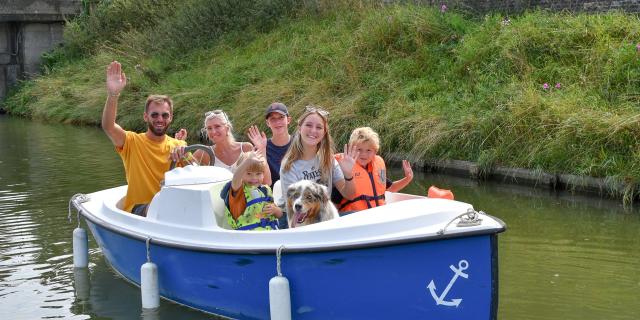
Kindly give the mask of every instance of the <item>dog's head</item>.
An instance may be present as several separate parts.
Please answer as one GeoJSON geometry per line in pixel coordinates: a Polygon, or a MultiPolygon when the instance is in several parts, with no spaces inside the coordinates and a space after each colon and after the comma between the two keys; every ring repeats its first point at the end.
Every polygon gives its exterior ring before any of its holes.
{"type": "Polygon", "coordinates": [[[290,227],[302,226],[322,221],[322,216],[321,211],[326,210],[327,205],[331,205],[329,202],[327,187],[309,180],[302,180],[289,186],[287,192],[287,216],[290,227]]]}

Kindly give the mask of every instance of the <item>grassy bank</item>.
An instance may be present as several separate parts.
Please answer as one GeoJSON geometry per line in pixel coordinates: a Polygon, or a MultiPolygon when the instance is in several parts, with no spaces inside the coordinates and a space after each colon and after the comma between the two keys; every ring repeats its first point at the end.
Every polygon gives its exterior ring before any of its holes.
{"type": "Polygon", "coordinates": [[[640,22],[637,16],[616,12],[598,15],[531,12],[504,21],[500,14],[478,18],[452,12],[441,13],[435,8],[404,6],[381,7],[357,1],[218,1],[190,0],[179,5],[167,0],[114,0],[91,16],[83,17],[68,27],[66,48],[49,55],[47,75],[25,84],[7,99],[4,108],[12,114],[78,124],[98,124],[105,97],[104,68],[111,59],[121,61],[130,80],[122,96],[118,122],[127,128],[142,130],[141,115],[144,97],[153,92],[173,95],[177,107],[174,128],[187,127],[195,140],[205,111],[218,107],[228,111],[239,134],[254,122],[264,128],[262,110],[274,99],[285,102],[297,117],[306,104],[318,104],[331,111],[332,134],[342,144],[355,126],[370,125],[382,135],[382,152],[401,152],[416,159],[457,159],[478,162],[485,171],[496,165],[606,178],[627,184],[627,198],[636,194],[635,187],[640,181],[640,51],[640,22]],[[139,13],[132,15],[129,11],[134,4],[139,13]]]}

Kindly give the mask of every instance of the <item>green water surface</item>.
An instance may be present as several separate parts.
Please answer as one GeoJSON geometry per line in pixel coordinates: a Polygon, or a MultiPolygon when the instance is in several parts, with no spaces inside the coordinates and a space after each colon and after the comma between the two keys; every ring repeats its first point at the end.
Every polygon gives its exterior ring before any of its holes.
{"type": "MultiPolygon", "coordinates": [[[[160,310],[142,313],[138,289],[114,274],[90,236],[90,267],[88,272],[73,271],[71,237],[76,224],[75,215],[70,223],[67,217],[69,198],[76,193],[86,193],[125,184],[122,164],[106,136],[97,128],[84,128],[55,124],[46,124],[0,115],[0,319],[41,319],[45,318],[88,319],[208,319],[213,317],[163,300],[160,310]]],[[[507,184],[479,182],[448,176],[424,174],[416,171],[415,181],[404,191],[424,195],[428,186],[433,185],[454,190],[455,198],[506,221],[507,231],[499,235],[500,286],[498,319],[572,319],[579,320],[612,319],[640,319],[640,250],[640,212],[622,208],[620,201],[560,193],[507,184]]],[[[401,170],[392,168],[389,173],[392,178],[399,178],[401,170]]]]}

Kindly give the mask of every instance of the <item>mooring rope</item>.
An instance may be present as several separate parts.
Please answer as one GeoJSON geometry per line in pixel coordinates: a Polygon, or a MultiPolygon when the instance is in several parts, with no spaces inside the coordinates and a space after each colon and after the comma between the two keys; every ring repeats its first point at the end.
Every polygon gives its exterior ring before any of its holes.
{"type": "Polygon", "coordinates": [[[285,247],[286,246],[282,245],[277,249],[276,255],[277,253],[277,274],[278,276],[282,276],[281,267],[281,258],[282,252],[285,247]]]}
{"type": "Polygon", "coordinates": [[[68,219],[70,223],[71,221],[71,207],[73,203],[76,209],[77,213],[77,217],[78,227],[80,227],[80,209],[77,204],[87,202],[91,199],[87,196],[87,195],[79,193],[77,193],[70,198],[68,206],[68,219]]]}

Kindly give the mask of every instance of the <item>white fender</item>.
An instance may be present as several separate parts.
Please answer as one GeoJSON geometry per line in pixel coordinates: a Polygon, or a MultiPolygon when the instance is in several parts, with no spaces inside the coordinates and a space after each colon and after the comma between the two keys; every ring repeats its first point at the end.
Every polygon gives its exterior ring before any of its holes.
{"type": "Polygon", "coordinates": [[[73,260],[75,268],[86,268],[88,265],[88,241],[87,234],[85,230],[79,227],[76,227],[73,232],[73,260]]]}
{"type": "Polygon", "coordinates": [[[269,284],[270,315],[272,320],[291,320],[292,317],[291,312],[291,308],[290,293],[289,282],[287,278],[283,276],[277,275],[270,279],[269,284]]]}
{"type": "Polygon", "coordinates": [[[141,290],[142,306],[143,309],[154,309],[159,307],[160,303],[159,297],[158,274],[157,266],[151,262],[145,262],[141,267],[141,282],[140,286],[141,290]]]}

